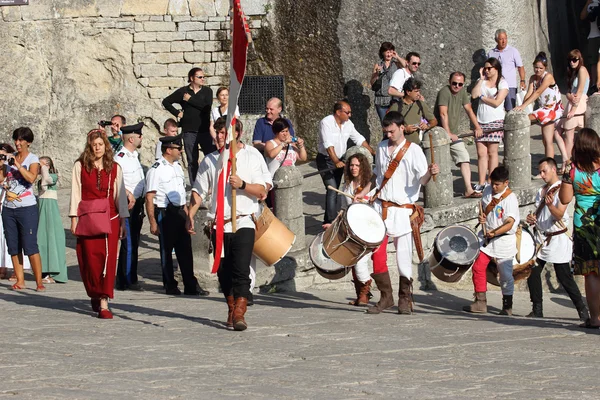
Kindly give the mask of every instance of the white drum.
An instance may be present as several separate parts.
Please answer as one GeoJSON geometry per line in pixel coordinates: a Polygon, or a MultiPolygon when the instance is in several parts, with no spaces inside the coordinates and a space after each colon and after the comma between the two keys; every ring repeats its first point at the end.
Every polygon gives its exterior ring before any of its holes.
{"type": "MultiPolygon", "coordinates": [[[[527,228],[523,227],[521,233],[520,249],[513,259],[513,277],[515,282],[523,279],[527,279],[531,274],[531,270],[535,263],[536,250],[536,246],[534,238],[532,234],[527,228]]],[[[498,277],[497,266],[493,262],[488,265],[486,276],[487,276],[487,282],[496,286],[500,286],[498,277]]]]}

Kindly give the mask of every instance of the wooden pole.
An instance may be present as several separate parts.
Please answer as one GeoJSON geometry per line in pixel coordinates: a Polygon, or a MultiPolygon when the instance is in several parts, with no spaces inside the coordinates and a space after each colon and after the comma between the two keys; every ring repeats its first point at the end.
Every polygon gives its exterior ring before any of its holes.
{"type": "MultiPolygon", "coordinates": [[[[431,163],[434,164],[435,164],[435,160],[433,142],[432,133],[429,133],[429,140],[431,156],[431,163]]],[[[433,175],[433,181],[436,182],[436,175],[433,175]]]]}
{"type": "MultiPolygon", "coordinates": [[[[228,135],[231,135],[232,139],[230,143],[230,158],[232,165],[231,172],[231,176],[236,175],[237,171],[236,161],[237,147],[236,133],[231,124],[228,128],[228,135]]],[[[237,206],[236,197],[236,190],[232,185],[231,198],[232,196],[231,207],[231,214],[232,232],[235,233],[237,229],[236,210],[236,204],[237,206]]]]}

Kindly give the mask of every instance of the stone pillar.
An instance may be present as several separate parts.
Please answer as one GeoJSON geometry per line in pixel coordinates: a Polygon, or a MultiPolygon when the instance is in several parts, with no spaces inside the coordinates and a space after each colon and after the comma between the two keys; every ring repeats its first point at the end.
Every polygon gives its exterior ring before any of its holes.
{"type": "Polygon", "coordinates": [[[600,95],[595,95],[588,98],[586,115],[585,116],[585,127],[590,128],[600,134],[600,95]]]}
{"type": "Polygon", "coordinates": [[[305,225],[303,211],[303,200],[302,187],[303,177],[299,170],[294,166],[280,167],[276,172],[273,178],[274,188],[274,215],[296,235],[296,240],[291,251],[296,251],[305,248],[305,225]]]}
{"type": "Polygon", "coordinates": [[[436,180],[431,179],[425,189],[424,204],[426,208],[433,208],[452,204],[453,198],[452,161],[450,154],[450,145],[451,141],[446,131],[440,127],[435,127],[424,133],[422,144],[428,163],[431,163],[431,155],[430,134],[432,138],[434,153],[434,160],[440,169],[440,173],[436,176],[436,180]]]}
{"type": "Polygon", "coordinates": [[[504,123],[504,164],[508,169],[511,188],[521,188],[530,186],[531,180],[531,164],[530,141],[530,131],[531,123],[527,113],[523,111],[516,111],[512,110],[506,115],[504,123]]]}

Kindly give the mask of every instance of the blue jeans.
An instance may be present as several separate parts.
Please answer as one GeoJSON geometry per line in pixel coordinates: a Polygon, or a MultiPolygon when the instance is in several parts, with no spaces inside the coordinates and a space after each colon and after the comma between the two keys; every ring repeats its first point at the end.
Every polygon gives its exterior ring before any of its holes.
{"type": "Polygon", "coordinates": [[[389,109],[389,106],[383,106],[375,105],[375,108],[379,117],[380,121],[382,121],[386,114],[389,109]]]}
{"type": "Polygon", "coordinates": [[[507,112],[512,110],[516,105],[516,100],[517,88],[509,88],[509,91],[506,98],[505,99],[504,105],[505,109],[507,112]]]}
{"type": "MultiPolygon", "coordinates": [[[[335,170],[322,173],[321,177],[326,189],[326,199],[324,219],[323,223],[329,223],[333,221],[337,214],[337,193],[326,188],[330,186],[338,189],[343,175],[343,168],[335,169],[335,170]]],[[[319,153],[316,158],[317,168],[318,170],[322,170],[334,167],[335,165],[329,157],[319,153]]]]}

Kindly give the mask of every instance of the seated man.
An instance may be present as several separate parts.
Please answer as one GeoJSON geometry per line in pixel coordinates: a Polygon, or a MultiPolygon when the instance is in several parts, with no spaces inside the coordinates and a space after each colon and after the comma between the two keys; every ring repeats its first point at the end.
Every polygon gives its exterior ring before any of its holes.
{"type": "MultiPolygon", "coordinates": [[[[283,107],[282,101],[278,98],[274,97],[274,98],[269,99],[266,105],[266,110],[265,117],[258,119],[255,125],[253,136],[253,146],[262,153],[264,152],[264,148],[267,143],[275,137],[272,130],[272,125],[275,120],[282,117],[281,115],[283,107]]],[[[291,137],[295,136],[295,134],[291,121],[287,120],[287,121],[290,126],[289,130],[291,137]]]]}
{"type": "Polygon", "coordinates": [[[412,143],[419,144],[421,143],[422,132],[430,129],[438,124],[437,120],[431,111],[430,107],[426,103],[421,100],[421,89],[422,83],[418,80],[414,78],[408,78],[404,84],[403,89],[404,95],[401,101],[392,105],[389,111],[398,111],[404,119],[405,133],[406,139],[412,143]]]}

